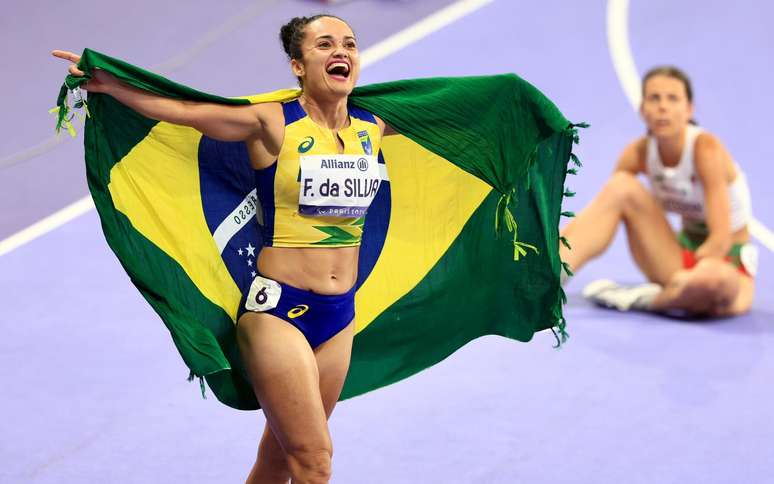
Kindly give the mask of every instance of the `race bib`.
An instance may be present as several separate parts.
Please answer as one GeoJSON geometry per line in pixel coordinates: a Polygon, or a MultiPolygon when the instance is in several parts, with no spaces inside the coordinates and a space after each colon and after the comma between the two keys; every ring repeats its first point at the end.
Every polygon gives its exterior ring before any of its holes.
{"type": "Polygon", "coordinates": [[[276,307],[280,298],[282,290],[278,282],[258,276],[252,281],[245,305],[246,310],[257,312],[264,312],[276,307]]]}
{"type": "Polygon", "coordinates": [[[309,155],[300,157],[299,214],[311,216],[360,217],[365,215],[380,186],[382,174],[375,155],[358,155],[336,154],[334,155],[309,155]]]}

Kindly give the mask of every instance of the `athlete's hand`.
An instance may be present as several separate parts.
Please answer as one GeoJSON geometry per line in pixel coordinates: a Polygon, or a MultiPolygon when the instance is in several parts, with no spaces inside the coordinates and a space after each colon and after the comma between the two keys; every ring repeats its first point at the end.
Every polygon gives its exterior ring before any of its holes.
{"type": "Polygon", "coordinates": [[[707,258],[711,258],[724,259],[730,248],[730,243],[710,236],[697,249],[695,254],[696,260],[701,260],[707,258]]]}
{"type": "MultiPolygon", "coordinates": [[[[81,87],[86,90],[93,92],[107,92],[111,84],[117,82],[114,77],[99,69],[95,69],[91,79],[81,87]]],[[[52,50],[52,56],[63,59],[71,62],[67,71],[72,75],[78,77],[85,76],[84,72],[77,68],[77,64],[80,60],[80,56],[72,52],[59,50],[52,50]]]]}

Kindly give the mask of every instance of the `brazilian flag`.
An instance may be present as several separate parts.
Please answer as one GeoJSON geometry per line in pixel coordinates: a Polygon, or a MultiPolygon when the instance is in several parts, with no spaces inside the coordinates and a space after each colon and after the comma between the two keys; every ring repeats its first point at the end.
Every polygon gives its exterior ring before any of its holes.
{"type": "MultiPolygon", "coordinates": [[[[351,365],[342,397],[347,398],[396,382],[436,363],[478,336],[494,334],[526,342],[538,331],[552,329],[559,340],[565,338],[558,227],[565,180],[573,142],[577,142],[577,130],[539,90],[513,74],[500,76],[407,80],[359,87],[351,94],[350,104],[378,115],[400,134],[385,137],[381,152],[388,174],[365,218],[356,295],[356,332],[351,365]]],[[[86,48],[79,64],[86,77],[68,77],[59,95],[59,126],[69,126],[73,107],[84,107],[88,115],[85,127],[85,153],[88,182],[107,241],[134,284],[167,326],[177,349],[193,375],[204,379],[221,402],[237,409],[259,408],[243,368],[235,338],[235,321],[242,288],[249,286],[255,268],[247,264],[262,246],[257,217],[256,187],[245,144],[216,141],[191,128],[148,119],[105,94],[89,94],[88,103],[78,96],[78,86],[89,80],[94,69],[103,69],[132,86],[172,98],[234,105],[293,100],[301,91],[287,90],[243,98],[225,98],[203,93],[86,48]]]]}

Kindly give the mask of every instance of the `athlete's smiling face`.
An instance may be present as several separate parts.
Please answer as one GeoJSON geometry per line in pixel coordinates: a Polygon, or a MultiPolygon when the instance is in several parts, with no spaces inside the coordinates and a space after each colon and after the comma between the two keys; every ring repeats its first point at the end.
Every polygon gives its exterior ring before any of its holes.
{"type": "Polygon", "coordinates": [[[301,60],[295,59],[291,60],[291,67],[294,74],[302,79],[304,91],[311,96],[336,97],[347,96],[351,93],[359,76],[360,62],[356,40],[351,29],[346,23],[339,19],[331,17],[322,17],[306,25],[304,38],[301,48],[303,56],[301,60]]]}
{"type": "Polygon", "coordinates": [[[693,105],[689,99],[685,84],[679,79],[665,75],[654,75],[646,81],[643,91],[643,98],[640,110],[642,116],[651,134],[656,137],[671,137],[680,135],[693,116],[693,105]]]}

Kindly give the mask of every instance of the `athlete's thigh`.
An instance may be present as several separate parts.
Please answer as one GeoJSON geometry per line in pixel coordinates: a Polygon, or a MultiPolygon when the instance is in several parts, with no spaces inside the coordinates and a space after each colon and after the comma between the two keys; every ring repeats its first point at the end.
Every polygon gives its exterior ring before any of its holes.
{"type": "Polygon", "coordinates": [[[352,345],[354,336],[354,321],[329,340],[318,346],[314,351],[319,373],[319,383],[320,391],[327,416],[330,415],[340,395],[348,371],[351,358],[352,345]]]}
{"type": "Polygon", "coordinates": [[[667,283],[673,274],[682,268],[682,249],[678,242],[673,230],[666,217],[664,210],[650,192],[641,186],[642,191],[637,197],[637,201],[633,208],[627,215],[625,224],[629,246],[633,258],[640,269],[649,280],[663,285],[667,283]]]}
{"type": "Polygon", "coordinates": [[[238,338],[240,350],[255,392],[275,436],[285,451],[300,448],[331,447],[325,410],[321,398],[317,365],[314,353],[302,333],[292,325],[274,316],[263,313],[247,313],[240,318],[238,328],[238,338]]]}

